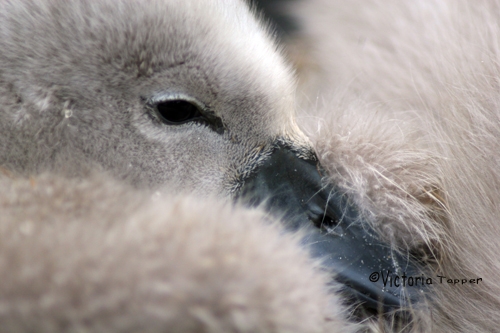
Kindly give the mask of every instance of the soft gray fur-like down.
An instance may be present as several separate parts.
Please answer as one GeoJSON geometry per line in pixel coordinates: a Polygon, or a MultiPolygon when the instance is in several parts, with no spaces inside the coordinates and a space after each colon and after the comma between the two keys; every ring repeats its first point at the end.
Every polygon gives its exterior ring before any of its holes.
{"type": "Polygon", "coordinates": [[[246,178],[268,155],[279,140],[298,151],[310,151],[309,141],[295,123],[294,78],[271,39],[243,1],[85,0],[0,1],[0,170],[5,174],[0,181],[0,332],[318,332],[341,331],[346,324],[337,300],[327,283],[330,279],[298,244],[298,239],[264,221],[264,213],[231,207],[228,201],[246,178]],[[204,120],[173,124],[165,123],[156,104],[180,99],[195,105],[204,120]]]}
{"type": "Polygon", "coordinates": [[[217,201],[184,196],[174,197],[138,191],[98,175],[78,181],[44,175],[30,180],[13,179],[3,176],[0,180],[2,214],[0,228],[0,332],[331,332],[342,331],[343,324],[335,318],[340,308],[332,303],[326,283],[329,279],[317,269],[315,264],[298,245],[298,239],[282,233],[276,225],[269,225],[261,212],[234,207],[217,201]]]}
{"type": "Polygon", "coordinates": [[[286,41],[291,61],[297,72],[298,89],[291,70],[261,24],[241,1],[109,0],[29,0],[0,2],[0,332],[493,332],[500,326],[500,270],[498,262],[500,227],[500,121],[498,83],[500,2],[496,0],[401,0],[307,0],[291,2],[288,11],[302,28],[286,41]],[[300,152],[313,146],[331,181],[351,193],[366,218],[387,242],[422,259],[425,276],[433,278],[426,298],[413,313],[413,321],[403,328],[397,317],[348,318],[352,308],[345,307],[324,273],[299,245],[298,236],[285,233],[261,211],[235,207],[227,202],[248,175],[259,166],[277,141],[286,142],[300,152]],[[211,121],[165,125],[150,106],[160,101],[182,98],[195,103],[211,121]],[[478,283],[440,283],[439,275],[454,279],[483,279],[478,283]]]}
{"type": "Polygon", "coordinates": [[[331,179],[348,189],[382,235],[427,258],[428,275],[434,278],[429,314],[423,315],[419,332],[491,332],[500,327],[500,270],[497,258],[500,250],[500,97],[498,90],[500,50],[498,44],[499,36],[500,2],[494,0],[476,1],[458,0],[390,1],[364,0],[356,1],[312,0],[303,1],[292,9],[304,29],[296,36],[293,57],[298,65],[301,86],[299,93],[303,110],[299,122],[312,140],[322,163],[329,168],[331,179]],[[483,279],[479,284],[461,284],[435,283],[437,274],[456,279],[483,279]]]}

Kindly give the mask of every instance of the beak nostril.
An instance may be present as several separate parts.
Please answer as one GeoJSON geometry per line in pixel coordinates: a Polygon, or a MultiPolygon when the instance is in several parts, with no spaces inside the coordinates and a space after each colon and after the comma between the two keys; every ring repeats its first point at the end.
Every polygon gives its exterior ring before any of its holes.
{"type": "Polygon", "coordinates": [[[342,237],[345,233],[344,227],[343,227],[340,219],[336,217],[336,215],[330,213],[326,214],[317,215],[310,217],[310,219],[315,227],[319,229],[321,233],[325,234],[334,235],[342,237]]]}
{"type": "Polygon", "coordinates": [[[321,220],[319,224],[320,225],[314,224],[323,231],[329,234],[343,234],[342,228],[339,223],[339,221],[336,217],[332,217],[327,215],[325,215],[321,220]]]}

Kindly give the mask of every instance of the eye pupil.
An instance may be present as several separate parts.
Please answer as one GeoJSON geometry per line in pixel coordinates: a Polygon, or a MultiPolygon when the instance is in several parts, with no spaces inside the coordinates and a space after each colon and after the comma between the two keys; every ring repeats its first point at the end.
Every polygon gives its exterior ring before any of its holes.
{"type": "Polygon", "coordinates": [[[192,120],[201,116],[198,107],[189,102],[182,100],[174,100],[158,103],[156,106],[158,112],[161,117],[165,122],[173,124],[178,124],[186,122],[192,120]]]}

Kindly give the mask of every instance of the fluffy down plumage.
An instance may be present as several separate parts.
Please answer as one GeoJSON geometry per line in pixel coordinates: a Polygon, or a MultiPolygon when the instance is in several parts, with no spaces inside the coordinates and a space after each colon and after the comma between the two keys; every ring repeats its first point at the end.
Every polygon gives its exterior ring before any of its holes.
{"type": "Polygon", "coordinates": [[[312,140],[324,165],[328,166],[332,181],[340,183],[355,195],[359,204],[382,235],[424,258],[429,276],[434,278],[431,294],[430,313],[423,314],[415,330],[426,332],[490,332],[499,327],[500,286],[496,278],[500,272],[496,257],[500,249],[499,237],[500,189],[500,119],[498,87],[500,50],[498,46],[499,34],[500,3],[496,1],[331,1],[313,0],[294,5],[293,9],[304,30],[294,35],[292,53],[298,65],[300,81],[299,95],[302,105],[301,122],[312,140]],[[483,278],[479,284],[454,285],[440,282],[436,275],[462,279],[483,278]]]}
{"type": "Polygon", "coordinates": [[[0,230],[0,332],[273,332],[340,332],[344,324],[335,317],[341,310],[329,296],[328,279],[300,247],[298,238],[283,234],[277,225],[270,225],[262,213],[228,205],[219,201],[186,196],[166,196],[134,189],[96,174],[84,180],[71,180],[45,175],[27,180],[10,178],[3,175],[0,181],[2,192],[0,199],[2,210],[0,230]]]}
{"type": "MultiPolygon", "coordinates": [[[[292,2],[287,10],[302,28],[284,41],[298,76],[297,100],[299,123],[310,139],[331,180],[351,193],[367,219],[387,242],[422,259],[425,276],[434,278],[424,301],[414,312],[413,321],[403,328],[396,317],[348,318],[351,308],[345,307],[327,284],[328,279],[300,247],[297,237],[282,232],[262,211],[230,206],[223,198],[194,197],[188,194],[159,194],[147,188],[152,185],[135,173],[132,181],[123,175],[123,169],[83,173],[74,179],[75,171],[66,172],[58,155],[58,172],[37,174],[37,169],[24,170],[18,162],[4,161],[0,200],[0,332],[72,332],[76,331],[147,332],[333,332],[361,331],[376,332],[490,332],[499,327],[500,291],[498,262],[500,201],[500,119],[498,89],[500,51],[498,47],[500,3],[494,0],[474,2],[463,0],[386,1],[372,0],[354,1],[306,0],[292,2]],[[459,279],[483,278],[479,284],[440,284],[438,275],[459,279]]],[[[259,104],[259,111],[270,105],[269,114],[284,106],[273,99],[259,104]]],[[[280,78],[287,82],[273,86],[276,91],[293,84],[287,74],[280,78]]],[[[21,137],[0,141],[4,152],[21,137]]],[[[31,159],[39,158],[51,166],[50,156],[27,155],[31,159]]],[[[210,182],[202,185],[212,194],[210,182]]],[[[272,47],[265,50],[276,57],[272,47]]],[[[13,87],[2,85],[3,92],[13,87]]]]}

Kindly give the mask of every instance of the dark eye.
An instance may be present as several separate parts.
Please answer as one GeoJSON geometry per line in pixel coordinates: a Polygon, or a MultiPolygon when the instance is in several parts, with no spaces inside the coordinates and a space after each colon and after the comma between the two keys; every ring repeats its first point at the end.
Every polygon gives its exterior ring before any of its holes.
{"type": "Polygon", "coordinates": [[[181,124],[202,117],[198,107],[190,102],[183,100],[172,100],[158,103],[155,107],[159,115],[164,122],[168,124],[181,124]]]}

